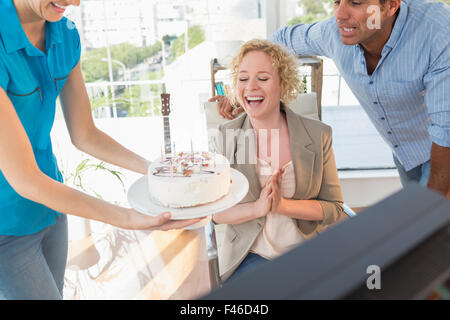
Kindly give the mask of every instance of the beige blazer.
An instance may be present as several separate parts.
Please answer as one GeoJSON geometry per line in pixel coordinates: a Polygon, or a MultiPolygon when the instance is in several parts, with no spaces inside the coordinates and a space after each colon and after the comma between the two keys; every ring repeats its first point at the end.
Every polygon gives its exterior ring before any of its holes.
{"type": "MultiPolygon", "coordinates": [[[[296,187],[293,199],[314,199],[318,200],[323,210],[324,219],[320,221],[297,220],[298,228],[307,240],[308,239],[325,230],[327,226],[345,218],[345,214],[342,207],[343,199],[332,148],[332,132],[331,127],[319,121],[300,116],[288,108],[283,107],[281,112],[285,111],[290,139],[290,146],[295,175],[296,187]]],[[[249,116],[244,113],[238,117],[219,126],[215,142],[216,151],[226,156],[234,169],[238,170],[245,175],[249,183],[249,190],[245,198],[239,203],[254,202],[260,197],[261,188],[256,171],[256,142],[249,116]]],[[[265,224],[265,217],[239,224],[226,226],[223,244],[219,249],[219,268],[222,280],[226,280],[245,258],[265,224]]]]}

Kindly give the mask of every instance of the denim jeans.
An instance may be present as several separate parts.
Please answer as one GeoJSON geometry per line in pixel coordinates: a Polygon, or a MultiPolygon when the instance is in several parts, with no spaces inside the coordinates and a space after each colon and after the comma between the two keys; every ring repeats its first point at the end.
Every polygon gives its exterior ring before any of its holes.
{"type": "Polygon", "coordinates": [[[256,267],[269,261],[269,260],[266,259],[257,254],[249,252],[245,259],[242,262],[239,266],[234,272],[227,280],[228,281],[236,278],[240,276],[240,275],[252,270],[256,267]]]}
{"type": "Polygon", "coordinates": [[[394,154],[393,159],[399,173],[400,179],[403,187],[412,182],[420,183],[419,184],[426,187],[429,179],[430,173],[430,160],[429,160],[422,164],[408,171],[406,171],[394,154]]]}
{"type": "Polygon", "coordinates": [[[67,217],[61,213],[61,217],[56,219],[56,224],[48,227],[35,234],[24,236],[4,236],[0,235],[0,300],[33,300],[37,299],[46,300],[62,299],[63,288],[64,284],[64,275],[66,266],[68,243],[67,217]]]}

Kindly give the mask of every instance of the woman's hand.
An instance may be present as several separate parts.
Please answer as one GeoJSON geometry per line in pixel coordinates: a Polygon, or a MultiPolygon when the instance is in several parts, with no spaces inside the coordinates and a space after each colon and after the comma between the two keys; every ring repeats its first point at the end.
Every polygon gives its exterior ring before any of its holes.
{"type": "Polygon", "coordinates": [[[272,192],[271,181],[270,178],[264,187],[261,191],[259,199],[254,202],[254,206],[253,207],[255,218],[258,218],[266,216],[271,210],[272,200],[272,192]]]}
{"type": "Polygon", "coordinates": [[[179,229],[193,224],[201,221],[201,218],[194,219],[180,220],[170,220],[171,214],[170,212],[166,212],[162,213],[157,216],[150,216],[142,214],[133,209],[126,209],[127,219],[123,222],[117,226],[125,229],[140,230],[160,230],[165,231],[173,229],[179,229]]]}
{"type": "Polygon", "coordinates": [[[273,213],[278,212],[281,205],[284,199],[281,195],[281,175],[283,174],[284,170],[285,169],[280,169],[269,179],[270,181],[270,186],[272,190],[271,195],[271,213],[273,213]]]}

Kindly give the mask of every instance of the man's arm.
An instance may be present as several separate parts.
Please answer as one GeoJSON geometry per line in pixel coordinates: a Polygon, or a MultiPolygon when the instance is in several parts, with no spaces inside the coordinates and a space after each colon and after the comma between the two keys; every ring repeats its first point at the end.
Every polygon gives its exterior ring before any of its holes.
{"type": "Polygon", "coordinates": [[[311,24],[299,24],[291,26],[287,26],[279,30],[270,36],[268,40],[282,45],[295,54],[305,56],[314,55],[331,57],[334,44],[340,42],[340,38],[334,17],[311,24]]]}
{"type": "Polygon", "coordinates": [[[437,34],[434,40],[430,58],[430,66],[428,71],[424,76],[424,82],[426,90],[425,97],[425,102],[431,122],[428,130],[433,143],[431,150],[431,170],[428,183],[428,187],[450,198],[450,93],[449,89],[450,83],[450,60],[448,52],[448,47],[450,43],[447,37],[437,34]]]}
{"type": "Polygon", "coordinates": [[[433,143],[431,150],[431,161],[430,159],[431,170],[429,179],[427,187],[440,193],[450,199],[450,147],[442,147],[437,144],[433,143]]]}

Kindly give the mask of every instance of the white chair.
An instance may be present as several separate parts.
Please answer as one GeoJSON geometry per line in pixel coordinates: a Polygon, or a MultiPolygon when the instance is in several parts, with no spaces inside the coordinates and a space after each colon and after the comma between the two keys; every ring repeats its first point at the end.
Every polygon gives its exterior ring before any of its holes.
{"type": "Polygon", "coordinates": [[[291,110],[300,115],[314,119],[319,121],[317,102],[317,96],[315,92],[305,94],[300,94],[294,101],[287,105],[291,110]]]}

